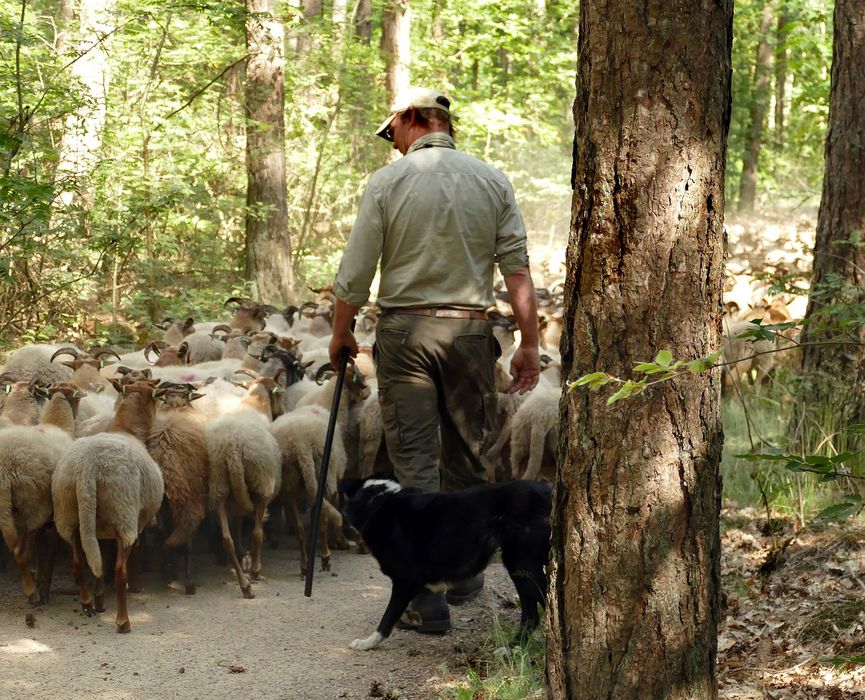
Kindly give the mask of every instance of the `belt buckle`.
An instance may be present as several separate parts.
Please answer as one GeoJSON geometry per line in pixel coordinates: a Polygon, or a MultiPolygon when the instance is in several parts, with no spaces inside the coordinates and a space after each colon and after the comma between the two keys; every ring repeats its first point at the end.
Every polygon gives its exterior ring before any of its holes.
{"type": "Polygon", "coordinates": [[[445,318],[468,318],[470,313],[464,310],[456,309],[436,309],[434,313],[434,317],[445,318]]]}

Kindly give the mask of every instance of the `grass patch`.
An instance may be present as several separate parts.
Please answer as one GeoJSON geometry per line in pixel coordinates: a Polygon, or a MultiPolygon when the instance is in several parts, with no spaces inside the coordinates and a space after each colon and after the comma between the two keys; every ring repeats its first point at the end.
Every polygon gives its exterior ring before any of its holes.
{"type": "Polygon", "coordinates": [[[836,640],[841,632],[847,629],[860,619],[861,615],[865,614],[865,599],[859,598],[852,598],[847,600],[822,603],[820,608],[807,618],[797,631],[797,636],[803,643],[816,642],[828,643],[836,640]]]}
{"type": "Polygon", "coordinates": [[[458,687],[449,689],[441,697],[456,700],[522,700],[526,698],[539,698],[543,697],[545,653],[545,638],[542,624],[522,643],[515,643],[516,629],[509,625],[503,625],[496,615],[493,630],[480,649],[465,655],[463,662],[466,668],[466,681],[458,687]]]}

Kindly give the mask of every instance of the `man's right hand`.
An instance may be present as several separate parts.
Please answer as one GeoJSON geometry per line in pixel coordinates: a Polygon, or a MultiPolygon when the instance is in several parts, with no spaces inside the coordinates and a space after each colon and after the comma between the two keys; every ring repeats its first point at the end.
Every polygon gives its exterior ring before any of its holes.
{"type": "Polygon", "coordinates": [[[520,345],[514,354],[511,361],[510,372],[513,378],[512,383],[508,389],[508,393],[518,393],[522,394],[535,388],[538,384],[540,372],[539,351],[537,347],[520,345]]]}
{"type": "Polygon", "coordinates": [[[334,369],[339,369],[342,351],[344,347],[349,348],[350,359],[358,356],[358,346],[354,334],[350,331],[345,331],[345,333],[338,334],[334,334],[328,348],[330,363],[334,369]]]}

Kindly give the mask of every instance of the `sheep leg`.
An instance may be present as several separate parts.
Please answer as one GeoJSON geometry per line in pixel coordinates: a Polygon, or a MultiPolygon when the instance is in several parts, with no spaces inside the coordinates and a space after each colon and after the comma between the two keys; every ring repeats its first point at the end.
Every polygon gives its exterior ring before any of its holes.
{"type": "Polygon", "coordinates": [[[127,602],[127,591],[128,575],[127,566],[129,558],[135,545],[123,547],[119,535],[117,536],[118,550],[115,565],[114,579],[117,598],[116,632],[121,633],[128,633],[131,629],[129,618],[127,602]]]}
{"type": "MultiPolygon", "coordinates": [[[[141,582],[142,556],[138,541],[138,540],[130,547],[130,552],[127,556],[128,561],[125,565],[124,571],[128,571],[128,589],[130,592],[139,593],[143,591],[143,586],[141,582]]],[[[118,558],[119,556],[119,545],[118,547],[118,558]]]]}
{"type": "Polygon", "coordinates": [[[92,616],[94,612],[93,607],[93,598],[88,575],[89,571],[82,560],[81,554],[82,548],[79,531],[76,529],[73,535],[72,543],[73,573],[79,586],[79,599],[82,610],[88,617],[92,616]]]}
{"type": "Polygon", "coordinates": [[[31,605],[35,605],[39,602],[39,598],[35,581],[29,567],[30,552],[33,540],[34,533],[25,530],[13,548],[13,557],[21,575],[23,592],[31,605]]]}
{"type": "MultiPolygon", "coordinates": [[[[333,523],[334,549],[343,550],[349,550],[351,547],[350,543],[342,525],[349,527],[346,519],[342,524],[333,523]]],[[[337,510],[339,510],[338,505],[332,497],[329,500],[337,510]]]]}
{"type": "Polygon", "coordinates": [[[544,452],[546,439],[545,426],[534,424],[531,429],[529,451],[529,457],[527,467],[522,477],[523,480],[538,479],[544,452]]]}
{"type": "Polygon", "coordinates": [[[40,601],[44,603],[49,601],[53,572],[60,537],[55,529],[42,528],[36,535],[37,567],[37,585],[40,601]]]}
{"type": "Polygon", "coordinates": [[[179,556],[179,566],[182,567],[185,595],[194,595],[196,592],[196,587],[192,579],[191,569],[192,543],[191,540],[180,546],[176,551],[179,556]]]}
{"type": "Polygon", "coordinates": [[[225,499],[219,501],[216,508],[222,535],[223,543],[223,547],[231,562],[234,569],[244,598],[250,599],[254,598],[251,588],[251,584],[245,573],[244,573],[238,560],[228,521],[225,505],[225,499]]]}
{"type": "Polygon", "coordinates": [[[300,561],[301,575],[305,576],[308,565],[308,554],[306,541],[305,530],[296,501],[293,497],[288,497],[288,501],[291,513],[291,516],[296,534],[298,539],[300,552],[300,561]]]}
{"type": "Polygon", "coordinates": [[[321,571],[331,571],[331,558],[328,538],[329,524],[327,515],[323,509],[320,518],[321,553],[321,571]]]}
{"type": "Polygon", "coordinates": [[[261,553],[264,537],[263,524],[267,508],[266,504],[261,501],[255,502],[254,517],[254,521],[252,533],[252,563],[250,569],[250,575],[253,580],[260,579],[262,566],[261,561],[261,553]]]}

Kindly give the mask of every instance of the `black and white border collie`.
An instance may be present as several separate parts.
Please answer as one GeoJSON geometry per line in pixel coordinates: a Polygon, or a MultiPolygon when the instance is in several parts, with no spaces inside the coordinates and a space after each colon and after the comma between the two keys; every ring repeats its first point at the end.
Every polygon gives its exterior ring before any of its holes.
{"type": "Polygon", "coordinates": [[[349,646],[357,651],[377,648],[389,635],[412,599],[424,589],[442,590],[449,584],[474,576],[484,570],[494,553],[500,548],[503,562],[519,594],[522,612],[521,630],[531,629],[539,623],[538,605],[545,606],[547,583],[545,568],[549,558],[550,532],[551,486],[533,481],[516,481],[477,486],[450,493],[425,493],[412,489],[402,489],[396,481],[388,478],[342,479],[338,489],[349,499],[346,509],[348,520],[361,535],[384,573],[393,581],[390,600],[376,631],[366,638],[354,640],[349,646]]]}

